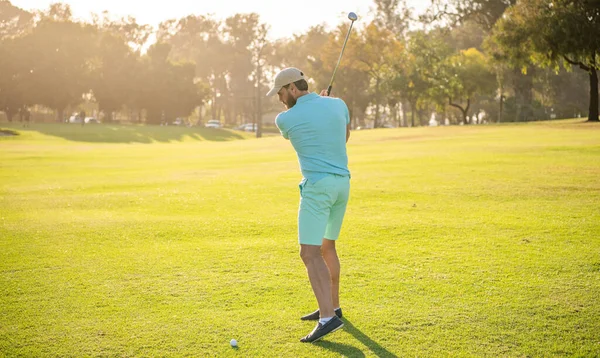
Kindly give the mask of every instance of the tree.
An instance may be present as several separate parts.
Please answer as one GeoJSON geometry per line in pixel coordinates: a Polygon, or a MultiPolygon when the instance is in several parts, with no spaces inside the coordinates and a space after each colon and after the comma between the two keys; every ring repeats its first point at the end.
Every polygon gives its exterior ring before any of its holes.
{"type": "MultiPolygon", "coordinates": [[[[229,102],[227,109],[232,110],[233,114],[230,118],[237,123],[238,117],[247,118],[256,118],[258,101],[256,97],[262,81],[262,68],[265,59],[263,53],[268,43],[267,38],[267,26],[261,23],[258,13],[237,14],[226,19],[224,26],[227,41],[226,42],[230,49],[228,68],[228,87],[229,91],[225,94],[229,102]]],[[[261,135],[262,127],[259,118],[257,118],[258,126],[257,135],[261,135]]]]}
{"type": "Polygon", "coordinates": [[[27,88],[30,78],[29,64],[30,60],[27,57],[27,52],[23,50],[20,45],[21,41],[18,39],[5,39],[0,42],[0,111],[5,112],[8,121],[12,121],[14,115],[31,102],[28,96],[27,88]]]}
{"type": "Polygon", "coordinates": [[[70,21],[68,9],[53,7],[37,25],[31,33],[21,39],[21,44],[27,52],[27,57],[30,61],[30,94],[32,103],[40,104],[55,110],[57,121],[62,121],[64,117],[64,111],[68,106],[81,102],[83,94],[89,92],[91,85],[91,72],[93,67],[91,61],[94,55],[94,46],[96,33],[94,27],[70,21]]]}
{"type": "Polygon", "coordinates": [[[188,62],[172,63],[169,59],[171,48],[170,44],[158,43],[150,47],[141,64],[142,68],[140,72],[143,78],[141,84],[142,92],[140,93],[138,107],[147,109],[147,123],[156,124],[168,123],[175,118],[188,116],[203,100],[201,88],[195,80],[196,66],[192,63],[188,62]]]}
{"type": "Polygon", "coordinates": [[[462,114],[463,123],[470,124],[469,117],[469,111],[476,95],[489,94],[495,90],[495,81],[494,74],[487,68],[485,56],[476,49],[472,48],[461,52],[449,58],[446,67],[448,77],[444,78],[445,84],[443,87],[448,97],[448,104],[460,110],[462,114]]]}
{"type": "Polygon", "coordinates": [[[128,46],[135,52],[139,54],[148,41],[149,38],[153,31],[153,28],[149,25],[138,24],[136,19],[130,16],[113,20],[108,12],[104,11],[101,16],[93,14],[92,25],[121,37],[128,46]]]}
{"type": "Polygon", "coordinates": [[[10,1],[2,0],[0,3],[0,111],[5,112],[8,120],[11,121],[16,113],[25,109],[29,102],[27,90],[27,82],[30,76],[29,64],[30,60],[25,49],[21,45],[19,38],[33,27],[33,14],[12,5],[10,1]]]}
{"type": "Polygon", "coordinates": [[[267,39],[268,29],[268,25],[264,24],[259,24],[255,29],[255,35],[250,47],[252,55],[252,60],[254,64],[254,71],[253,73],[256,91],[256,138],[262,138],[262,125],[263,109],[262,100],[266,86],[264,82],[264,69],[266,65],[269,53],[272,49],[272,47],[267,39]]]}
{"type": "Polygon", "coordinates": [[[92,91],[98,103],[99,110],[103,112],[105,116],[105,121],[110,122],[113,120],[113,113],[123,107],[130,99],[134,90],[134,73],[137,62],[137,56],[128,46],[122,37],[109,31],[103,31],[99,36],[97,52],[97,67],[93,70],[92,91]]]}
{"type": "Polygon", "coordinates": [[[432,21],[441,20],[450,21],[451,24],[462,23],[470,21],[476,22],[489,32],[491,31],[495,24],[509,7],[516,4],[518,0],[432,0],[432,5],[430,9],[429,14],[424,17],[424,21],[432,21]]]}
{"type": "Polygon", "coordinates": [[[370,23],[362,34],[360,49],[356,56],[358,63],[358,69],[368,73],[371,78],[371,83],[374,103],[375,107],[374,126],[378,127],[382,124],[380,120],[380,108],[383,103],[387,101],[387,97],[383,99],[382,86],[393,77],[392,71],[393,67],[392,64],[402,58],[404,47],[402,43],[396,39],[394,35],[386,29],[378,26],[374,23],[370,23]]]}
{"type": "Polygon", "coordinates": [[[39,15],[44,18],[57,22],[73,22],[72,12],[70,6],[71,5],[60,3],[52,3],[49,7],[46,12],[40,12],[39,15]]]}
{"type": "Polygon", "coordinates": [[[496,34],[497,41],[504,48],[512,46],[517,42],[520,48],[526,48],[533,52],[533,61],[541,66],[558,68],[561,63],[566,63],[580,68],[588,73],[589,79],[589,106],[588,121],[599,122],[598,97],[598,70],[600,66],[600,7],[596,1],[580,0],[560,0],[556,1],[542,0],[522,0],[509,10],[506,15],[498,24],[496,34]]]}
{"type": "Polygon", "coordinates": [[[457,51],[464,50],[471,48],[475,48],[481,51],[482,49],[482,45],[485,39],[489,34],[481,25],[473,21],[469,20],[462,23],[449,29],[447,35],[445,37],[447,42],[457,51]]]}
{"type": "MultiPolygon", "coordinates": [[[[447,24],[455,30],[473,23],[479,25],[486,35],[490,35],[496,24],[503,16],[508,9],[516,4],[518,0],[432,0],[432,5],[429,13],[423,20],[430,21],[439,20],[447,24]]],[[[534,106],[533,95],[533,81],[536,74],[536,69],[526,51],[522,51],[518,56],[511,56],[499,55],[498,51],[493,51],[494,55],[498,61],[494,67],[497,71],[496,75],[499,81],[499,92],[504,94],[505,84],[509,83],[514,91],[516,107],[515,121],[523,121],[534,119],[533,110],[534,106]],[[507,77],[507,69],[511,72],[507,77]],[[529,68],[525,72],[523,68],[529,68]],[[510,78],[510,82],[506,78],[510,78]]],[[[503,106],[503,94],[498,96],[500,105],[503,106]]],[[[511,50],[513,54],[518,46],[514,45],[511,50]]],[[[470,37],[478,33],[469,31],[470,37]]],[[[481,48],[472,44],[468,47],[481,48]]]]}
{"type": "Polygon", "coordinates": [[[26,31],[33,27],[33,14],[12,5],[10,1],[6,0],[0,0],[0,40],[7,38],[13,38],[21,35],[26,31]]]}
{"type": "MultiPolygon", "coordinates": [[[[341,96],[348,106],[349,110],[352,128],[356,128],[364,121],[367,110],[371,102],[371,78],[366,69],[361,57],[364,48],[362,40],[363,32],[354,29],[348,41],[341,63],[337,71],[331,96],[341,96]]],[[[328,34],[326,42],[319,48],[315,48],[308,59],[317,90],[326,89],[330,83],[334,68],[339,58],[341,49],[349,27],[348,23],[343,23],[334,31],[328,34]]],[[[312,41],[319,44],[320,36],[312,41]]]]}
{"type": "Polygon", "coordinates": [[[158,41],[172,45],[172,49],[169,56],[173,61],[191,61],[196,64],[196,80],[207,83],[211,90],[210,102],[211,106],[211,118],[220,119],[219,106],[223,98],[222,94],[227,93],[228,89],[226,80],[230,54],[230,49],[221,37],[220,22],[208,16],[189,16],[178,21],[172,20],[161,23],[157,36],[158,41]]]}
{"type": "Polygon", "coordinates": [[[409,21],[411,17],[411,12],[405,0],[374,0],[375,8],[375,22],[377,26],[385,28],[394,34],[399,38],[403,38],[409,27],[409,21]]]}
{"type": "Polygon", "coordinates": [[[422,108],[432,103],[441,108],[445,106],[448,100],[448,96],[444,86],[447,81],[448,72],[444,66],[448,58],[453,54],[453,50],[445,40],[443,36],[444,32],[439,29],[435,29],[428,32],[422,31],[415,31],[409,35],[408,54],[404,63],[399,72],[399,76],[394,80],[395,85],[404,96],[410,105],[411,109],[411,126],[415,126],[415,114],[422,108]]]}
{"type": "Polygon", "coordinates": [[[404,108],[407,103],[411,108],[411,119],[410,126],[415,127],[415,116],[418,105],[423,97],[424,97],[428,88],[428,83],[420,71],[421,64],[418,58],[410,51],[404,58],[404,63],[398,63],[395,67],[395,76],[390,82],[390,87],[393,92],[398,93],[400,97],[404,100],[403,104],[404,114],[404,125],[409,126],[406,116],[406,110],[404,108]]]}
{"type": "MultiPolygon", "coordinates": [[[[327,32],[323,25],[317,25],[309,28],[306,33],[300,35],[296,35],[290,40],[280,40],[272,45],[275,49],[268,59],[271,65],[271,72],[276,73],[280,68],[291,67],[296,67],[307,73],[316,83],[320,88],[327,86],[333,67],[337,61],[341,44],[339,39],[343,30],[337,29],[332,33],[327,32]]],[[[356,43],[356,34],[353,33],[349,43],[356,43]]],[[[348,27],[343,27],[346,31],[348,27]]]]}
{"type": "Polygon", "coordinates": [[[563,68],[555,75],[555,71],[550,69],[546,70],[547,75],[547,80],[542,83],[542,86],[549,91],[550,101],[554,114],[560,118],[576,117],[580,113],[585,113],[589,104],[587,100],[587,88],[580,85],[587,80],[587,74],[583,71],[568,71],[563,68]]]}
{"type": "Polygon", "coordinates": [[[496,69],[496,75],[499,85],[501,113],[499,117],[503,120],[514,121],[526,121],[535,119],[534,106],[534,79],[537,74],[538,69],[532,60],[533,56],[532,49],[527,46],[522,46],[523,41],[529,35],[520,32],[518,36],[505,37],[507,33],[501,30],[501,23],[498,23],[491,35],[484,41],[484,47],[490,58],[492,67],[496,69]],[[504,116],[504,100],[505,84],[510,84],[514,94],[514,98],[506,98],[511,102],[511,106],[514,107],[514,111],[510,111],[511,116],[504,116]]]}
{"type": "MultiPolygon", "coordinates": [[[[138,84],[145,81],[140,75],[140,53],[142,48],[146,43],[152,31],[151,26],[138,24],[135,18],[130,17],[113,20],[106,10],[101,16],[94,15],[92,22],[98,31],[98,36],[92,83],[92,89],[94,96],[98,103],[99,109],[105,116],[105,121],[113,121],[113,113],[127,105],[133,110],[134,104],[139,102],[139,93],[144,90],[138,84]]],[[[138,120],[142,117],[140,113],[138,120]]]]}

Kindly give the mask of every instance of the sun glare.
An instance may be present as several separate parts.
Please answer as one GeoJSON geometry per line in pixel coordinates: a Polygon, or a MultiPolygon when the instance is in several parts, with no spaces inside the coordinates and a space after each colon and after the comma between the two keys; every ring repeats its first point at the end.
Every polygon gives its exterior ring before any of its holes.
{"type": "MultiPolygon", "coordinates": [[[[212,14],[217,18],[222,19],[237,13],[247,13],[254,12],[259,14],[262,20],[270,26],[269,38],[273,39],[287,37],[304,32],[311,26],[322,24],[333,26],[344,20],[348,12],[352,11],[359,15],[359,20],[365,20],[370,19],[369,13],[373,2],[364,0],[307,0],[298,5],[292,6],[285,5],[281,1],[267,0],[256,1],[238,0],[203,1],[173,0],[166,2],[159,2],[151,3],[136,1],[107,0],[103,1],[71,0],[58,1],[69,4],[75,17],[87,20],[91,18],[90,13],[98,14],[107,11],[117,17],[132,15],[139,22],[157,27],[160,22],[170,19],[178,19],[189,15],[212,14]]],[[[41,10],[46,9],[57,0],[12,0],[13,5],[29,10],[41,10]]],[[[428,2],[412,0],[408,2],[417,12],[421,11],[427,6],[428,2]]]]}

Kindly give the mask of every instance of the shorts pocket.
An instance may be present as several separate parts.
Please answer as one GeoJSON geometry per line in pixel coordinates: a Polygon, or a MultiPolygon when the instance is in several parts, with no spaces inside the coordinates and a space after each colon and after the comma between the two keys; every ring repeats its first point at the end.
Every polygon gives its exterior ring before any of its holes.
{"type": "Polygon", "coordinates": [[[303,191],[307,183],[308,182],[306,178],[303,178],[301,182],[299,184],[300,195],[302,198],[303,191]]]}

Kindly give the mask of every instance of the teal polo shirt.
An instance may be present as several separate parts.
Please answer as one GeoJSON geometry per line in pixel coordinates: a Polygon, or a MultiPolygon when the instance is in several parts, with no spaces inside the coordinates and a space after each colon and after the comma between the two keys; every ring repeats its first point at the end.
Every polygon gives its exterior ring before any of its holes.
{"type": "Polygon", "coordinates": [[[346,146],[346,127],[350,122],[348,106],[340,98],[322,97],[315,93],[311,93],[298,98],[295,106],[277,116],[275,122],[283,137],[290,140],[297,154],[302,174],[309,182],[316,182],[330,174],[345,176],[350,176],[346,146]]]}

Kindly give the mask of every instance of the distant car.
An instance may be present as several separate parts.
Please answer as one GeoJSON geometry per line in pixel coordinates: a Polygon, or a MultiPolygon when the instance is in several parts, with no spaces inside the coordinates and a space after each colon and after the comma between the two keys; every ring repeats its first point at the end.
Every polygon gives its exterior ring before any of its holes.
{"type": "Polygon", "coordinates": [[[176,118],[173,122],[172,124],[176,126],[185,126],[186,124],[186,120],[183,118],[176,118]]]}
{"type": "Polygon", "coordinates": [[[256,132],[257,130],[257,124],[255,123],[245,123],[247,124],[243,124],[235,128],[237,130],[239,130],[249,132],[256,132]]]}
{"type": "Polygon", "coordinates": [[[81,124],[82,122],[82,120],[80,116],[78,115],[73,115],[69,118],[68,123],[75,124],[81,124]]]}
{"type": "Polygon", "coordinates": [[[222,125],[219,120],[215,120],[214,119],[207,121],[207,122],[205,126],[207,128],[222,128],[222,125]]]}
{"type": "Polygon", "coordinates": [[[100,124],[100,120],[99,122],[96,118],[92,117],[86,117],[84,121],[86,125],[87,124],[100,124]]]}

